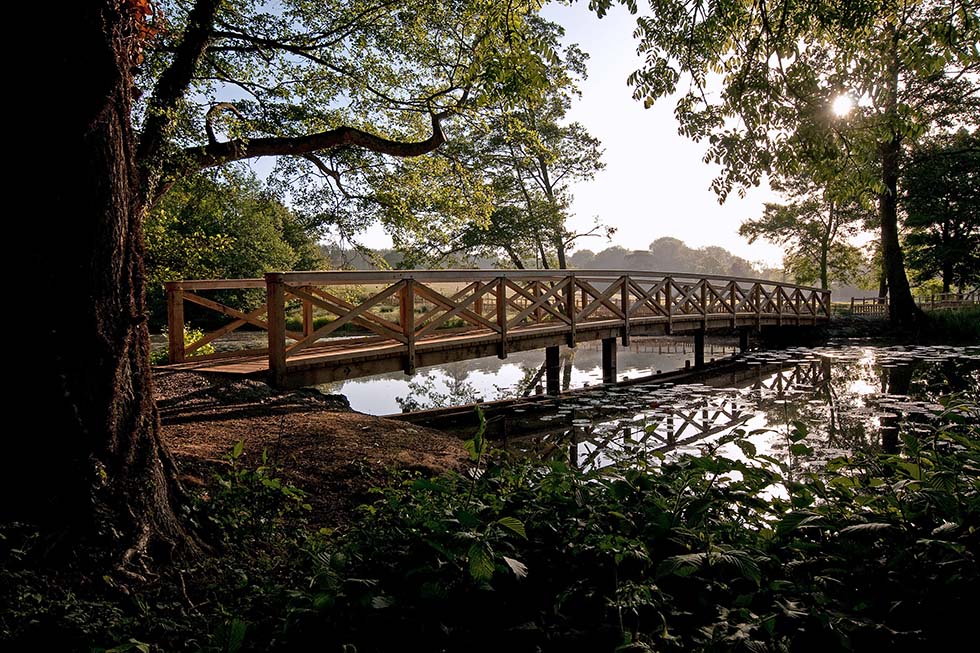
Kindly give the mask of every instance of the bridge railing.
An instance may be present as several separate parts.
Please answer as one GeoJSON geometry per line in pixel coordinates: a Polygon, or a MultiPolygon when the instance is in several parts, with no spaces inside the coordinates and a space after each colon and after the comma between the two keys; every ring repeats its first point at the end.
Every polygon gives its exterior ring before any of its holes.
{"type": "Polygon", "coordinates": [[[627,344],[632,326],[662,323],[668,332],[676,324],[735,322],[750,317],[791,324],[813,323],[830,317],[830,293],[809,287],[746,278],[619,270],[439,270],[435,271],[380,271],[272,272],[263,279],[179,281],[167,285],[170,332],[170,361],[179,363],[208,344],[246,325],[268,331],[267,347],[209,356],[268,355],[271,371],[284,371],[289,362],[315,354],[326,338],[355,329],[361,336],[343,341],[350,346],[400,347],[405,351],[407,371],[415,369],[416,346],[462,334],[496,342],[498,355],[506,357],[509,341],[518,334],[557,333],[574,343],[580,329],[615,328],[627,344]],[[221,314],[231,320],[185,346],[182,334],[185,301],[221,314]],[[202,292],[265,287],[265,302],[246,313],[217,300],[205,297],[202,292]]]}

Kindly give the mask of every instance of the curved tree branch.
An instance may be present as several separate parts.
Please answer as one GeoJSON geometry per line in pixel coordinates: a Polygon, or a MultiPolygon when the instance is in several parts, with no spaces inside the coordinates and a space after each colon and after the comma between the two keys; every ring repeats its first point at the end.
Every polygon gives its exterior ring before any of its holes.
{"type": "Polygon", "coordinates": [[[245,123],[245,118],[237,108],[231,102],[219,102],[210,107],[205,117],[205,129],[209,144],[214,144],[218,143],[216,135],[214,131],[213,122],[215,116],[222,111],[227,111],[233,114],[241,121],[245,123]]]}
{"type": "Polygon", "coordinates": [[[294,137],[268,137],[215,142],[185,149],[179,163],[180,169],[175,171],[178,175],[217,166],[244,159],[265,156],[288,155],[300,156],[341,147],[358,147],[374,152],[404,158],[419,156],[432,152],[447,141],[440,123],[449,115],[448,111],[432,114],[432,135],[422,141],[408,142],[392,140],[355,128],[345,126],[322,132],[294,137]]]}

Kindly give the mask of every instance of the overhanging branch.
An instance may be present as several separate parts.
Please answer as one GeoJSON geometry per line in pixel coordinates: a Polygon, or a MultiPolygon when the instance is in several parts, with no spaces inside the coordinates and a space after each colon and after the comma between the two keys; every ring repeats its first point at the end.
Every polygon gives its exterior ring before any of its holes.
{"type": "Polygon", "coordinates": [[[432,115],[432,134],[424,140],[411,142],[398,141],[386,138],[355,128],[345,126],[322,132],[294,137],[283,137],[243,138],[188,148],[184,150],[175,173],[181,175],[249,158],[286,155],[303,156],[341,147],[358,147],[374,152],[402,158],[416,157],[432,152],[446,142],[441,124],[450,112],[441,112],[432,115]]]}

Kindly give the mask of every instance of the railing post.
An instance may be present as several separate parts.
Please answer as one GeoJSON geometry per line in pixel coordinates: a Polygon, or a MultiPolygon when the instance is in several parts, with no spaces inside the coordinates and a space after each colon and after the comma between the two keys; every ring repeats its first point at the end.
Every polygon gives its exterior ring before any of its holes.
{"type": "Polygon", "coordinates": [[[629,291],[630,279],[629,275],[624,275],[621,279],[621,307],[623,314],[623,326],[621,336],[622,345],[627,348],[630,343],[630,336],[629,291]]]}
{"type": "Polygon", "coordinates": [[[702,329],[706,328],[707,324],[708,306],[708,297],[707,288],[709,280],[705,278],[701,279],[700,298],[702,317],[702,329]]]}
{"type": "Polygon", "coordinates": [[[568,283],[565,289],[565,306],[570,322],[570,330],[568,336],[568,346],[572,348],[576,347],[576,332],[577,314],[575,289],[576,285],[574,273],[568,275],[568,283]]]}
{"type": "Polygon", "coordinates": [[[737,303],[736,295],[737,289],[737,282],[733,280],[729,282],[729,296],[731,319],[731,327],[735,328],[737,324],[737,309],[736,311],[737,303]]]}
{"type": "Polygon", "coordinates": [[[781,285],[778,285],[775,288],[776,298],[777,324],[781,326],[783,322],[783,291],[781,285]]]}
{"type": "Polygon", "coordinates": [[[265,275],[267,294],[268,347],[270,382],[274,387],[284,387],[286,379],[286,356],[285,347],[286,343],[285,324],[285,286],[282,274],[273,272],[265,275]]]}
{"type": "Polygon", "coordinates": [[[415,279],[405,279],[405,284],[399,292],[399,319],[403,334],[407,342],[407,353],[404,370],[406,374],[413,375],[416,370],[415,313],[415,291],[414,287],[415,279]]]}
{"type": "Polygon", "coordinates": [[[185,361],[184,340],[184,308],[183,291],[179,282],[166,282],[166,288],[168,315],[168,363],[179,363],[185,361]]]}
{"type": "Polygon", "coordinates": [[[506,359],[507,355],[507,314],[506,291],[506,278],[501,276],[497,278],[496,301],[497,323],[500,329],[500,341],[498,347],[498,358],[502,359],[506,359]]]}
{"type": "MultiPolygon", "coordinates": [[[[474,302],[474,306],[473,310],[477,315],[483,316],[484,304],[483,297],[481,294],[474,302]]],[[[478,294],[482,290],[483,285],[480,281],[476,281],[473,291],[474,294],[478,294]]]]}
{"type": "Polygon", "coordinates": [[[665,331],[667,335],[671,335],[672,329],[673,303],[671,294],[672,280],[669,276],[665,278],[664,288],[665,298],[665,307],[667,315],[667,325],[665,331]]]}
{"type": "MultiPolygon", "coordinates": [[[[535,280],[532,283],[532,295],[534,298],[535,303],[539,300],[542,293],[541,281],[535,280]]],[[[534,310],[534,319],[536,323],[542,323],[544,316],[544,312],[542,308],[539,307],[534,310]]]]}
{"type": "MultiPolygon", "coordinates": [[[[314,332],[313,305],[309,300],[303,300],[302,313],[303,334],[305,338],[309,336],[314,332]]],[[[309,292],[309,287],[304,289],[309,292]]]]}
{"type": "Polygon", "coordinates": [[[761,284],[757,282],[753,284],[752,292],[753,294],[753,302],[755,306],[755,311],[757,320],[756,325],[757,329],[761,327],[762,308],[761,299],[761,284]]]}

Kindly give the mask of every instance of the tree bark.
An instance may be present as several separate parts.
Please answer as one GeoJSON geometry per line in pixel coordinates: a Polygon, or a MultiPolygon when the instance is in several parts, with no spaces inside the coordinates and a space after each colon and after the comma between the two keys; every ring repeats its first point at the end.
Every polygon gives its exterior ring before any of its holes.
{"type": "MultiPolygon", "coordinates": [[[[18,518],[35,523],[70,555],[81,541],[94,541],[114,552],[122,570],[134,572],[145,554],[169,556],[177,550],[196,550],[200,544],[176,516],[183,497],[173,462],[161,440],[158,416],[153,399],[144,298],[143,243],[141,225],[143,210],[131,122],[132,73],[138,58],[140,36],[132,4],[107,1],[68,4],[54,12],[46,11],[43,23],[53,44],[50,65],[65,80],[84,79],[86,84],[75,87],[70,102],[54,102],[64,109],[59,120],[45,124],[45,136],[58,144],[59,165],[70,173],[57,177],[45,198],[45,208],[58,222],[44,235],[54,252],[46,252],[47,265],[36,272],[41,297],[57,298],[59,314],[45,327],[35,362],[38,372],[37,395],[45,409],[37,413],[36,436],[24,443],[30,458],[31,489],[9,505],[18,518]]],[[[65,89],[53,81],[48,92],[55,97],[65,89]]]]}
{"type": "MultiPolygon", "coordinates": [[[[879,144],[882,189],[878,196],[882,262],[888,284],[889,300],[889,317],[893,323],[909,323],[917,320],[919,313],[912,296],[904,264],[904,259],[898,236],[898,220],[897,195],[901,150],[901,136],[892,130],[891,137],[879,144]]],[[[885,113],[891,123],[897,123],[898,101],[898,67],[897,53],[894,49],[889,55],[885,84],[885,113]]]]}

